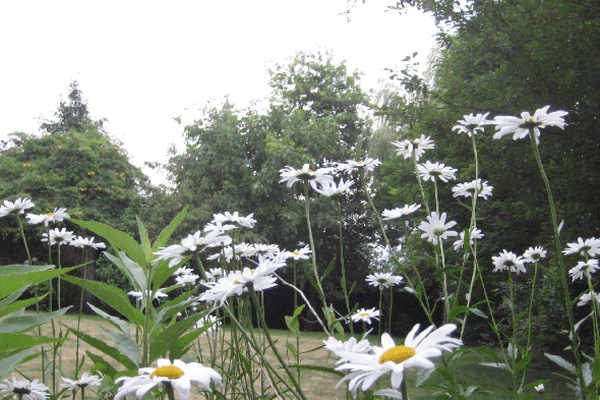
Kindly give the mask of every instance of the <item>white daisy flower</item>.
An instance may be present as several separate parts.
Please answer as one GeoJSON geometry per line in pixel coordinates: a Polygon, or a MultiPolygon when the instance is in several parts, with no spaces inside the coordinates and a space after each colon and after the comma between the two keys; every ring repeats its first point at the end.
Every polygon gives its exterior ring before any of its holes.
{"type": "Polygon", "coordinates": [[[368,340],[365,339],[358,341],[355,337],[351,337],[348,341],[343,342],[334,338],[335,337],[329,337],[328,339],[323,341],[325,348],[336,355],[340,352],[350,352],[360,354],[365,354],[371,351],[372,348],[368,340]]]}
{"type": "MultiPolygon", "coordinates": [[[[478,228],[474,228],[472,232],[470,234],[470,239],[469,241],[471,246],[473,246],[476,238],[478,240],[483,238],[484,234],[478,228]]],[[[464,247],[464,242],[466,234],[467,229],[466,231],[462,231],[460,234],[460,239],[454,242],[453,247],[454,251],[458,251],[464,247]]]]}
{"type": "Polygon", "coordinates": [[[285,254],[287,258],[292,258],[295,260],[307,260],[309,259],[312,252],[308,244],[302,248],[295,250],[291,252],[286,252],[285,254]]]}
{"type": "Polygon", "coordinates": [[[66,388],[69,390],[74,391],[80,388],[84,388],[90,386],[96,387],[101,385],[102,379],[100,376],[94,375],[89,375],[88,373],[84,373],[79,380],[73,380],[63,377],[62,376],[62,380],[66,383],[61,383],[60,386],[62,388],[66,388]]]}
{"type": "Polygon", "coordinates": [[[584,306],[594,300],[600,305],[600,296],[595,292],[587,292],[579,298],[579,303],[578,301],[577,306],[584,306]]]}
{"type": "Polygon", "coordinates": [[[357,312],[351,316],[352,321],[355,322],[367,322],[365,323],[371,324],[371,320],[374,319],[378,320],[380,316],[380,311],[375,308],[368,309],[362,308],[358,310],[357,311],[357,312]]]}
{"type": "Polygon", "coordinates": [[[366,277],[366,282],[370,285],[377,287],[381,290],[385,288],[390,288],[401,283],[403,281],[403,277],[399,276],[395,276],[391,273],[381,273],[377,272],[366,277]]]}
{"type": "Polygon", "coordinates": [[[453,193],[453,197],[463,196],[464,197],[472,197],[474,193],[477,193],[478,197],[481,197],[487,201],[487,197],[492,195],[493,187],[488,185],[487,181],[482,182],[480,178],[474,181],[462,183],[457,185],[452,188],[453,193]]]}
{"type": "Polygon", "coordinates": [[[524,264],[525,260],[522,256],[518,256],[512,252],[508,252],[507,250],[503,250],[498,256],[492,256],[493,263],[495,267],[493,271],[494,272],[509,270],[518,274],[521,272],[525,273],[526,271],[524,264]]]}
{"type": "Polygon", "coordinates": [[[239,216],[239,214],[237,211],[232,214],[226,211],[224,214],[213,214],[213,222],[218,223],[223,223],[232,222],[244,227],[249,228],[253,228],[257,221],[253,217],[253,213],[252,213],[245,217],[239,216]]]}
{"type": "Polygon", "coordinates": [[[584,275],[591,278],[591,274],[596,272],[600,267],[597,259],[591,259],[586,262],[580,260],[577,265],[568,271],[573,281],[579,279],[583,279],[584,275]]]}
{"type": "Polygon", "coordinates": [[[0,398],[12,396],[13,399],[18,400],[46,400],[49,396],[49,389],[44,383],[38,383],[38,380],[31,381],[24,379],[18,381],[13,373],[12,380],[6,379],[5,378],[4,383],[0,383],[0,398]]]}
{"type": "Polygon", "coordinates": [[[207,224],[206,224],[204,228],[203,229],[204,232],[212,232],[216,231],[220,234],[233,229],[237,229],[237,226],[232,224],[224,224],[221,222],[211,222],[207,224]]]}
{"type": "Polygon", "coordinates": [[[377,159],[369,158],[365,158],[367,159],[357,161],[353,160],[347,160],[346,163],[339,163],[337,167],[338,170],[344,172],[349,173],[360,169],[364,169],[368,171],[372,171],[378,166],[382,163],[377,159]]]}
{"type": "Polygon", "coordinates": [[[141,368],[137,371],[141,374],[136,377],[120,377],[114,383],[124,382],[113,400],[117,400],[129,394],[133,394],[141,400],[147,392],[162,383],[171,385],[174,390],[178,392],[178,396],[180,400],[187,400],[190,395],[191,382],[199,383],[205,389],[210,390],[211,382],[219,384],[223,378],[213,369],[196,362],[185,363],[180,360],[176,360],[172,363],[167,359],[159,359],[157,363],[157,368],[141,368]]]}
{"type": "MultiPolygon", "coordinates": [[[[139,291],[131,291],[127,293],[127,294],[135,298],[135,299],[139,301],[143,301],[143,292],[139,291]]],[[[165,294],[159,290],[154,294],[153,299],[155,300],[159,300],[162,298],[168,298],[168,294],[165,294]]],[[[147,293],[145,294],[150,295],[151,294],[149,290],[145,292],[147,293]]]]}
{"type": "Polygon", "coordinates": [[[427,222],[422,221],[418,228],[420,230],[424,232],[420,237],[426,239],[430,242],[437,245],[439,240],[445,240],[451,237],[458,236],[458,233],[449,229],[456,225],[455,221],[446,222],[447,213],[442,213],[440,217],[436,212],[432,212],[427,218],[427,222]]]}
{"type": "Polygon", "coordinates": [[[419,327],[418,323],[408,334],[403,345],[397,345],[388,333],[384,333],[381,338],[381,346],[373,346],[371,354],[363,354],[351,352],[339,352],[339,366],[334,369],[351,372],[338,383],[349,381],[348,389],[354,394],[359,389],[366,391],[382,376],[390,374],[392,388],[398,389],[402,383],[405,369],[414,368],[433,369],[436,365],[429,359],[441,356],[443,351],[450,351],[463,344],[461,340],[453,338],[449,335],[457,328],[455,324],[447,324],[435,330],[432,325],[415,337],[419,327]]]}
{"type": "Polygon", "coordinates": [[[72,246],[80,248],[89,247],[97,250],[106,248],[106,245],[102,242],[94,243],[95,237],[83,238],[82,236],[78,236],[77,238],[71,240],[69,244],[72,246]]]}
{"type": "Polygon", "coordinates": [[[206,272],[207,279],[209,279],[211,281],[215,281],[224,276],[224,273],[222,268],[210,268],[208,272],[206,272]]]}
{"type": "Polygon", "coordinates": [[[418,161],[427,149],[434,149],[434,144],[428,135],[428,138],[421,134],[421,137],[414,139],[410,140],[408,139],[400,141],[394,141],[390,143],[397,147],[397,154],[407,159],[414,157],[418,161]]]}
{"type": "Polygon", "coordinates": [[[190,285],[195,285],[199,277],[198,275],[193,274],[189,273],[191,274],[183,274],[179,276],[176,277],[175,280],[176,285],[185,286],[189,284],[190,285]]]}
{"type": "Polygon", "coordinates": [[[582,256],[585,256],[586,254],[591,257],[594,257],[598,254],[600,254],[600,240],[593,237],[588,239],[583,240],[580,236],[576,242],[566,244],[568,246],[564,251],[563,249],[563,254],[568,255],[578,253],[582,256]]]}
{"type": "Polygon", "coordinates": [[[59,246],[65,244],[69,244],[69,242],[75,238],[74,234],[70,231],[66,231],[66,227],[59,230],[55,228],[46,233],[43,233],[41,241],[45,242],[49,242],[50,245],[58,244],[59,246]]]}
{"type": "Polygon", "coordinates": [[[489,114],[489,112],[485,114],[478,114],[474,116],[473,113],[463,116],[464,120],[459,120],[457,125],[452,128],[453,131],[457,131],[457,133],[466,133],[470,137],[477,134],[477,131],[484,132],[484,126],[494,123],[486,119],[489,114]]]}
{"type": "Polygon", "coordinates": [[[55,208],[53,212],[45,214],[27,214],[26,216],[29,224],[37,224],[44,223],[45,226],[52,222],[61,222],[65,218],[69,218],[69,216],[66,212],[66,208],[55,208]]]}
{"type": "Polygon", "coordinates": [[[0,218],[11,214],[23,214],[25,210],[34,207],[34,203],[28,198],[19,198],[12,202],[5,199],[3,203],[0,207],[0,218]]]}
{"type": "Polygon", "coordinates": [[[513,133],[513,140],[525,138],[529,133],[533,134],[539,144],[540,129],[550,126],[556,126],[564,130],[565,122],[563,117],[569,113],[561,110],[553,112],[546,113],[550,106],[546,106],[535,111],[533,117],[526,111],[521,113],[521,118],[510,116],[496,116],[493,122],[496,126],[496,132],[492,138],[499,139],[505,135],[513,133]]]}
{"type": "Polygon", "coordinates": [[[384,220],[396,219],[401,217],[412,213],[419,209],[421,205],[416,203],[408,206],[408,204],[403,207],[390,210],[386,209],[382,212],[382,216],[384,220]]]}
{"type": "Polygon", "coordinates": [[[191,234],[184,238],[180,244],[171,245],[167,247],[163,247],[158,251],[153,254],[157,255],[156,261],[163,260],[170,260],[169,265],[170,268],[175,266],[180,263],[189,256],[197,252],[201,252],[208,248],[217,247],[231,243],[231,237],[220,235],[220,232],[216,231],[212,231],[203,236],[201,231],[198,231],[193,234],[191,234]]]}
{"type": "Polygon", "coordinates": [[[449,179],[455,180],[456,178],[455,173],[459,170],[446,166],[442,163],[431,163],[430,161],[426,161],[425,163],[417,165],[418,172],[420,177],[426,181],[429,180],[434,181],[441,180],[447,183],[449,179]]]}
{"type": "Polygon", "coordinates": [[[534,263],[539,262],[543,257],[544,259],[547,255],[547,251],[542,247],[538,246],[534,247],[531,247],[526,250],[523,255],[524,262],[534,263]]]}
{"type": "Polygon", "coordinates": [[[332,198],[336,199],[342,196],[343,193],[349,191],[351,187],[355,182],[351,180],[346,182],[341,178],[340,181],[337,185],[335,182],[327,182],[314,190],[322,195],[332,198]]]}
{"type": "Polygon", "coordinates": [[[301,170],[290,166],[287,166],[279,171],[281,178],[279,182],[281,183],[285,182],[289,188],[295,183],[301,181],[308,181],[313,189],[317,189],[317,184],[322,185],[326,183],[333,183],[333,177],[331,174],[331,168],[320,168],[314,171],[309,168],[309,164],[304,164],[301,170]]]}
{"type": "Polygon", "coordinates": [[[193,327],[195,329],[200,329],[207,325],[212,324],[211,326],[206,329],[203,333],[204,334],[210,332],[217,331],[221,325],[221,323],[216,316],[212,315],[207,315],[199,319],[193,327]]]}

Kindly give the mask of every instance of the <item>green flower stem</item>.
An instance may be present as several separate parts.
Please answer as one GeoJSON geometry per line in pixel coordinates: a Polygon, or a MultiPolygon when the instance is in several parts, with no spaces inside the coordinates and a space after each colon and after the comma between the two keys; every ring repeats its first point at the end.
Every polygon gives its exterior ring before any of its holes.
{"type": "Polygon", "coordinates": [[[423,187],[422,180],[418,172],[417,161],[415,153],[413,151],[413,157],[412,157],[415,170],[415,174],[417,178],[422,199],[423,199],[423,204],[424,204],[428,215],[431,214],[426,196],[423,187]]]}
{"type": "Polygon", "coordinates": [[[513,392],[514,398],[518,398],[517,372],[516,372],[514,367],[517,362],[517,359],[519,354],[519,350],[517,334],[517,319],[515,307],[514,286],[511,271],[509,267],[508,271],[509,277],[509,292],[511,305],[512,337],[511,342],[513,346],[512,350],[512,354],[509,354],[509,358],[511,361],[510,368],[509,366],[512,377],[513,385],[513,392]]]}
{"type": "MultiPolygon", "coordinates": [[[[470,307],[471,300],[475,282],[478,273],[480,273],[478,264],[477,251],[477,240],[473,238],[473,246],[470,245],[470,238],[477,226],[476,209],[478,194],[477,190],[472,196],[471,213],[471,218],[469,228],[469,239],[467,242],[466,236],[464,245],[465,249],[469,249],[473,255],[473,271],[468,289],[467,302],[466,307],[470,307]]],[[[476,136],[473,131],[471,136],[472,140],[475,168],[475,179],[476,185],[479,178],[479,174],[478,153],[476,143],[476,136]]],[[[467,310],[464,317],[464,321],[461,328],[460,338],[462,339],[465,331],[468,315],[469,317],[469,310],[467,310]]],[[[462,282],[463,269],[460,274],[459,283],[462,282]]],[[[458,296],[460,285],[457,289],[457,296],[456,301],[458,301],[458,296]]],[[[485,292],[485,287],[482,288],[485,292]]]]}
{"type": "Polygon", "coordinates": [[[392,285],[389,289],[390,294],[390,298],[388,314],[388,332],[391,336],[392,334],[392,320],[393,300],[393,287],[392,285]]]}
{"type": "Polygon", "coordinates": [[[315,280],[316,288],[323,303],[323,307],[327,307],[327,304],[324,292],[321,284],[321,280],[318,272],[316,258],[316,250],[313,237],[310,218],[309,193],[309,183],[305,179],[304,183],[305,187],[304,193],[305,199],[305,211],[308,231],[311,250],[312,250],[311,255],[313,273],[315,280]]]}
{"type": "Polygon", "coordinates": [[[259,317],[259,323],[268,342],[273,352],[281,365],[284,369],[289,378],[292,382],[293,386],[295,389],[295,394],[297,393],[302,399],[307,400],[303,392],[299,383],[296,379],[294,374],[289,368],[285,361],[282,357],[277,349],[273,340],[270,334],[264,318],[264,312],[252,284],[248,285],[248,290],[253,303],[257,310],[260,310],[259,317]]]}
{"type": "Polygon", "coordinates": [[[15,215],[19,224],[19,228],[24,245],[27,255],[30,267],[32,264],[32,259],[25,235],[23,225],[18,213],[15,215]]]}
{"type": "Polygon", "coordinates": [[[379,320],[379,335],[383,334],[382,333],[382,329],[383,311],[383,307],[382,309],[383,303],[383,288],[380,288],[379,305],[380,316],[378,320],[379,320]]]}
{"type": "MultiPolygon", "coordinates": [[[[373,210],[376,217],[383,237],[386,245],[391,254],[391,247],[390,242],[386,234],[384,226],[380,216],[373,202],[372,198],[366,189],[365,192],[368,202],[373,210]]],[[[405,268],[395,255],[391,255],[396,265],[404,276],[411,289],[415,290],[415,295],[416,293],[415,286],[407,273],[405,268]]],[[[420,296],[416,295],[417,298],[422,308],[427,314],[430,324],[434,325],[432,317],[432,312],[427,299],[425,295],[425,303],[420,296]]],[[[409,259],[413,260],[414,258],[411,250],[409,247],[409,259]]],[[[420,282],[423,282],[416,268],[415,270],[420,282]]],[[[405,238],[408,238],[408,234],[406,226],[404,226],[405,232],[405,238]]]]}
{"type": "MultiPolygon", "coordinates": [[[[542,163],[536,138],[534,133],[530,131],[529,136],[531,140],[533,150],[538,167],[546,188],[551,217],[554,233],[554,239],[559,272],[570,331],[573,351],[579,375],[578,376],[582,393],[585,393],[585,382],[583,375],[583,370],[579,350],[579,344],[576,331],[567,278],[567,269],[564,262],[562,251],[562,246],[560,241],[556,211],[549,180],[546,174],[542,163]]],[[[583,398],[585,399],[585,394],[583,394],[583,398]]]]}
{"type": "Polygon", "coordinates": [[[401,395],[402,400],[409,400],[407,393],[406,382],[406,375],[403,380],[400,387],[401,395]]]}
{"type": "MultiPolygon", "coordinates": [[[[80,331],[80,325],[81,317],[84,301],[85,289],[82,287],[81,291],[77,322],[77,331],[80,331]]],[[[74,374],[77,378],[79,367],[79,355],[80,339],[81,338],[77,337],[76,342],[76,355],[75,372],[74,374]]],[[[84,251],[85,252],[84,261],[84,275],[83,279],[87,281],[87,264],[89,252],[89,248],[86,247],[84,251]]],[[[82,389],[82,396],[83,394],[83,387],[82,389]]]]}
{"type": "MultiPolygon", "coordinates": [[[[600,331],[598,321],[599,310],[598,301],[594,298],[591,299],[593,313],[592,314],[592,319],[594,335],[594,343],[595,357],[597,360],[600,356],[600,349],[599,345],[600,331]]],[[[592,293],[594,292],[593,288],[594,289],[590,274],[586,273],[587,280],[589,292],[592,293]]],[[[586,254],[586,263],[588,258],[586,254]]]]}
{"type": "MultiPolygon", "coordinates": [[[[444,311],[443,322],[444,324],[448,323],[450,312],[450,302],[448,288],[448,284],[447,273],[444,271],[446,267],[445,260],[445,254],[443,244],[443,240],[440,238],[438,238],[439,243],[438,250],[439,248],[441,268],[443,275],[443,282],[442,280],[444,299],[444,311]]],[[[438,259],[436,256],[436,264],[438,259]]]]}
{"type": "Polygon", "coordinates": [[[169,400],[176,400],[174,392],[174,389],[170,382],[164,382],[164,383],[168,397],[169,400]]]}
{"type": "MultiPolygon", "coordinates": [[[[235,326],[242,334],[250,345],[255,348],[264,365],[267,366],[278,379],[296,398],[300,399],[307,400],[305,396],[298,391],[298,393],[294,388],[294,386],[290,385],[287,381],[277,370],[278,369],[273,368],[263,352],[258,350],[260,349],[257,344],[243,327],[228,306],[224,306],[223,308],[229,316],[231,321],[233,322],[235,326]]],[[[291,382],[296,382],[295,387],[300,388],[294,378],[291,382]]],[[[276,391],[278,390],[276,384],[274,387],[276,391]]],[[[254,292],[253,287],[251,292],[254,292]]],[[[275,349],[274,345],[272,348],[275,349]]],[[[286,372],[290,371],[288,369],[286,372]]],[[[280,393],[277,394],[281,395],[280,393]]]]}
{"type": "MultiPolygon", "coordinates": [[[[341,203],[338,199],[337,203],[339,224],[340,260],[342,278],[341,279],[341,284],[348,314],[349,316],[351,313],[351,311],[349,299],[349,295],[347,287],[347,283],[345,266],[344,257],[343,229],[343,219],[341,207],[341,203]]],[[[351,336],[353,333],[353,324],[350,324],[351,336]]]]}

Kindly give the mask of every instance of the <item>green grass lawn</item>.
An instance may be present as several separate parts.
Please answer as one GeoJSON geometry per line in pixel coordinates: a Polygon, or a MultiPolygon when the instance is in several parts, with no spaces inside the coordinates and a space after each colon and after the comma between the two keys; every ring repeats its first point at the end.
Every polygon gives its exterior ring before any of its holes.
{"type": "MultiPolygon", "coordinates": [[[[493,362],[490,357],[479,352],[472,351],[465,354],[455,363],[455,375],[457,383],[465,389],[471,386],[476,386],[487,393],[472,395],[472,399],[492,399],[496,400],[511,399],[511,378],[507,371],[480,365],[484,362],[493,362]]],[[[303,373],[301,386],[309,399],[346,399],[344,386],[335,389],[340,376],[320,371],[307,370],[303,373]]],[[[550,379],[545,385],[546,389],[545,393],[536,397],[547,399],[571,399],[572,390],[566,387],[565,380],[555,374],[558,370],[545,360],[538,360],[527,372],[526,383],[544,379],[550,379]]],[[[303,332],[300,337],[301,363],[305,365],[334,367],[335,360],[325,349],[319,348],[326,337],[324,333],[303,332]]],[[[408,371],[407,376],[408,393],[411,400],[430,399],[434,398],[439,389],[427,386],[427,384],[440,384],[444,381],[438,372],[434,372],[424,386],[419,388],[415,387],[416,371],[408,371]]],[[[111,325],[97,317],[84,316],[81,323],[81,330],[112,345],[108,335],[102,328],[113,329],[111,325]]],[[[62,348],[63,370],[68,377],[72,377],[72,364],[74,366],[76,341],[70,338],[62,348]]],[[[285,350],[287,341],[295,343],[295,339],[290,336],[288,331],[272,330],[271,333],[277,341],[277,347],[286,358],[292,360],[292,355],[285,350]]],[[[21,366],[19,370],[31,379],[40,379],[40,360],[36,358],[21,366]]],[[[76,327],[77,319],[76,315],[64,315],[61,322],[70,327],[76,327]]],[[[99,352],[82,342],[81,347],[83,353],[86,349],[96,353],[99,352]]],[[[43,326],[43,334],[51,334],[51,326],[43,326]]],[[[382,379],[382,388],[389,383],[389,379],[382,379]]],[[[268,358],[275,360],[271,353],[268,358]]],[[[92,366],[88,360],[86,367],[92,366]]],[[[526,393],[534,393],[531,389],[526,393]]],[[[199,398],[192,395],[191,399],[199,398]]]]}

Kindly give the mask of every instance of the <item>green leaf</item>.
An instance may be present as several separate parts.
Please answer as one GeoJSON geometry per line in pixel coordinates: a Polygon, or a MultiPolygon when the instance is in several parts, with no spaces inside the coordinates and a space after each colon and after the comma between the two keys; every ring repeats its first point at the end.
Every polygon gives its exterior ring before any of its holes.
{"type": "Polygon", "coordinates": [[[285,316],[285,320],[286,324],[292,333],[296,334],[296,336],[299,332],[299,324],[298,317],[300,313],[301,313],[305,306],[306,305],[299,305],[301,306],[297,307],[293,315],[291,316],[285,316]]]}
{"type": "Polygon", "coordinates": [[[569,372],[575,375],[577,375],[577,368],[572,364],[565,360],[561,357],[556,355],[552,355],[547,353],[544,353],[544,355],[556,364],[558,365],[569,372]]]}
{"type": "Polygon", "coordinates": [[[165,246],[170,237],[183,220],[187,212],[188,206],[185,206],[183,210],[175,217],[167,227],[163,229],[156,240],[154,244],[154,250],[157,251],[161,247],[165,246]]]}
{"type": "MultiPolygon", "coordinates": [[[[49,280],[58,276],[63,275],[73,270],[79,268],[77,267],[58,269],[46,270],[24,273],[12,273],[8,275],[0,276],[0,299],[1,299],[19,290],[26,285],[34,285],[49,280]]],[[[1,270],[4,267],[0,267],[1,270]]]]}
{"type": "Polygon", "coordinates": [[[0,333],[16,333],[28,331],[35,327],[43,324],[53,319],[62,315],[73,306],[69,306],[51,313],[44,313],[29,315],[19,315],[9,316],[3,319],[0,325],[0,333]]]}
{"type": "Polygon", "coordinates": [[[121,332],[115,332],[108,329],[102,327],[103,330],[111,336],[115,345],[121,352],[123,354],[137,366],[139,366],[140,353],[140,349],[136,342],[130,337],[121,332]]]}
{"type": "Polygon", "coordinates": [[[14,371],[17,366],[30,354],[34,351],[30,348],[22,351],[13,355],[6,357],[0,357],[0,379],[5,377],[9,373],[14,371]]]}
{"type": "Polygon", "coordinates": [[[330,263],[327,268],[323,275],[320,278],[321,282],[325,280],[327,276],[331,273],[335,266],[336,258],[334,258],[330,263]]]}
{"type": "Polygon", "coordinates": [[[461,306],[457,306],[451,309],[449,316],[449,321],[453,321],[457,316],[466,312],[470,309],[469,308],[463,305],[461,306]]]}
{"type": "Polygon", "coordinates": [[[14,273],[18,274],[22,274],[34,272],[44,271],[49,269],[53,269],[56,267],[53,265],[35,265],[31,266],[25,265],[9,265],[5,266],[0,266],[0,276],[10,275],[14,273]]]}
{"type": "Polygon", "coordinates": [[[479,363],[480,365],[495,368],[502,369],[508,371],[510,371],[510,367],[505,363],[479,363]]]}
{"type": "Polygon", "coordinates": [[[117,317],[112,316],[98,308],[89,303],[87,303],[90,308],[98,315],[104,318],[110,322],[116,327],[125,335],[131,339],[131,333],[129,323],[117,317]]]}
{"type": "Polygon", "coordinates": [[[426,369],[420,368],[422,369],[418,369],[417,374],[416,387],[419,387],[424,384],[427,379],[435,372],[434,368],[430,369],[426,369]]]}
{"type": "Polygon", "coordinates": [[[94,364],[92,370],[97,370],[101,372],[106,376],[109,376],[113,378],[117,375],[117,371],[112,365],[112,364],[106,361],[100,356],[90,352],[91,351],[85,351],[88,357],[94,364]]]}
{"type": "Polygon", "coordinates": [[[137,363],[135,363],[126,356],[121,353],[118,349],[107,344],[105,341],[94,338],[82,332],[72,329],[70,331],[77,337],[91,346],[97,349],[106,355],[112,358],[122,364],[126,368],[130,370],[137,369],[137,363]]]}
{"type": "Polygon", "coordinates": [[[518,373],[519,372],[528,366],[532,359],[533,355],[530,353],[526,355],[514,365],[513,370],[514,368],[514,373],[518,373]]]}
{"type": "Polygon", "coordinates": [[[396,390],[392,389],[383,389],[373,393],[376,396],[382,396],[391,398],[404,400],[402,393],[396,390]]]}
{"type": "Polygon", "coordinates": [[[104,255],[126,276],[128,280],[137,291],[145,291],[147,287],[146,278],[144,270],[140,265],[136,263],[128,257],[124,252],[120,252],[120,258],[113,255],[107,252],[104,252],[104,255]]]}
{"type": "Polygon", "coordinates": [[[64,278],[66,281],[80,286],[87,290],[106,303],[115,310],[122,314],[127,319],[138,326],[143,326],[145,318],[141,311],[131,305],[130,300],[124,292],[118,288],[101,282],[84,280],[76,277],[69,276],[64,278]]]}
{"type": "Polygon", "coordinates": [[[141,220],[136,216],[137,225],[141,243],[140,244],[143,251],[144,251],[146,263],[150,264],[152,257],[152,248],[148,234],[148,233],[141,220]]]}
{"type": "Polygon", "coordinates": [[[196,323],[202,316],[202,314],[197,314],[179,321],[165,329],[157,335],[151,339],[149,355],[150,355],[150,362],[154,361],[158,357],[169,352],[172,345],[174,345],[179,337],[196,323]]]}
{"type": "Polygon", "coordinates": [[[103,223],[92,221],[84,221],[73,219],[69,220],[107,239],[114,248],[122,250],[132,259],[140,265],[145,265],[145,254],[140,244],[135,241],[135,239],[125,233],[115,229],[103,223]]]}
{"type": "Polygon", "coordinates": [[[186,353],[189,346],[192,341],[212,327],[212,326],[218,322],[208,323],[204,325],[199,329],[194,329],[193,331],[179,337],[175,341],[171,346],[170,353],[169,355],[171,359],[180,359],[186,353]]]}
{"type": "Polygon", "coordinates": [[[295,357],[298,355],[298,350],[296,348],[292,343],[288,342],[287,341],[286,346],[292,355],[295,357]]]}
{"type": "Polygon", "coordinates": [[[0,333],[0,353],[11,351],[16,349],[29,348],[43,344],[61,342],[67,339],[65,338],[37,337],[34,337],[29,334],[19,333],[0,333]]]}

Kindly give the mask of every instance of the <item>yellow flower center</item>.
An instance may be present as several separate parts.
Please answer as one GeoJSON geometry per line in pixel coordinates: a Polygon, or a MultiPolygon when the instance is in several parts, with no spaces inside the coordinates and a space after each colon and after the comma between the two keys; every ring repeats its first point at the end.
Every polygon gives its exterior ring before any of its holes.
{"type": "Polygon", "coordinates": [[[47,216],[52,217],[53,215],[53,214],[51,211],[50,213],[46,213],[47,216]]]}
{"type": "Polygon", "coordinates": [[[413,348],[407,347],[403,345],[399,345],[389,349],[382,354],[379,359],[379,363],[383,364],[388,361],[392,361],[398,364],[403,362],[409,359],[414,356],[416,352],[413,348]]]}
{"type": "Polygon", "coordinates": [[[160,377],[164,377],[168,378],[172,380],[177,379],[184,375],[184,373],[181,369],[176,366],[172,365],[157,367],[154,371],[150,376],[151,379],[155,377],[155,376],[160,377]]]}
{"type": "Polygon", "coordinates": [[[360,314],[359,315],[359,316],[364,317],[369,317],[370,315],[370,313],[362,313],[360,314]]]}

